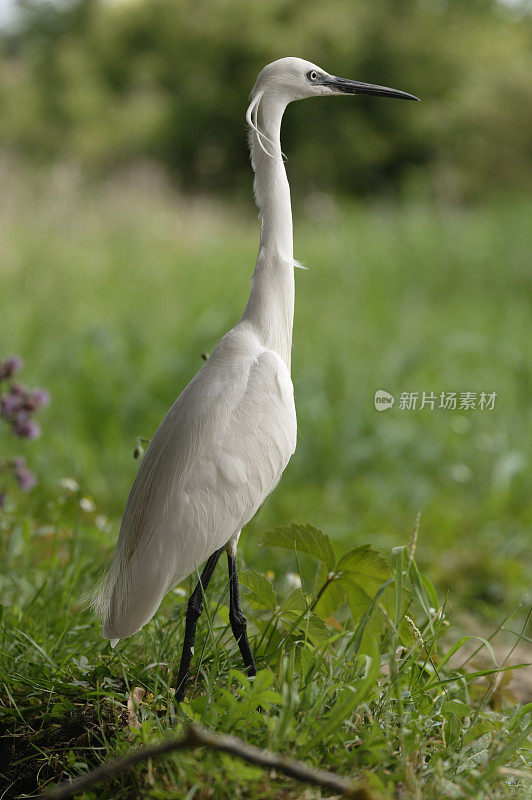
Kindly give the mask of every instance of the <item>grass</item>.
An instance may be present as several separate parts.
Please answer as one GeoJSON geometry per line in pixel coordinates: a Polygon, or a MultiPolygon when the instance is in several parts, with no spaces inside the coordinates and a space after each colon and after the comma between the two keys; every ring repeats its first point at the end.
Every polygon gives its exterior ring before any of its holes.
{"type": "MultiPolygon", "coordinates": [[[[83,187],[69,169],[32,177],[3,164],[0,339],[3,353],[19,352],[27,362],[21,380],[48,388],[53,401],[41,415],[43,438],[25,445],[1,433],[4,454],[24,452],[40,483],[29,496],[12,495],[0,522],[2,549],[0,581],[4,611],[0,660],[2,744],[12,763],[1,771],[5,798],[36,794],[49,780],[74,774],[129,749],[125,701],[132,686],[147,688],[137,740],[148,741],[179,731],[187,716],[251,742],[366,781],[378,798],[531,797],[526,781],[526,702],[531,692],[523,671],[505,668],[525,660],[527,556],[529,550],[531,474],[527,468],[531,433],[529,305],[530,200],[501,200],[460,212],[413,204],[364,208],[315,197],[296,204],[296,256],[310,267],[298,273],[293,368],[300,431],[298,449],[279,486],[241,537],[247,610],[261,673],[250,690],[227,626],[227,582],[219,568],[200,627],[194,660],[197,677],[187,704],[176,709],[170,693],[181,641],[185,598],[173,591],[146,630],[111,652],[99,636],[98,626],[78,602],[112,551],[122,506],[137,465],[131,455],[138,435],[150,437],[164,412],[244,306],[257,244],[256,222],[248,211],[179,200],[145,176],[119,185],[83,187]],[[370,542],[389,562],[370,585],[338,594],[329,587],[315,603],[328,569],[312,551],[292,553],[274,543],[258,546],[265,530],[307,519],[330,535],[333,564],[349,549],[370,542]],[[372,394],[382,387],[398,397],[402,391],[496,391],[494,411],[393,410],[377,413],[372,394]],[[487,645],[460,670],[476,640],[469,640],[447,661],[453,643],[472,633],[487,637],[498,628],[491,654],[487,645]],[[401,545],[421,511],[421,541],[416,556],[425,581],[401,545]],[[382,584],[391,581],[366,628],[360,622],[382,584]],[[257,573],[274,572],[275,604],[257,573]],[[58,485],[63,476],[75,477],[81,488],[73,492],[58,485]],[[294,593],[289,572],[301,578],[303,591],[294,593]],[[490,675],[464,676],[489,669],[490,675]]],[[[84,796],[101,798],[320,797],[318,793],[220,755],[202,751],[145,765],[84,796]]]]}
{"type": "MultiPolygon", "coordinates": [[[[306,585],[302,570],[303,589],[288,589],[282,575],[273,585],[262,574],[243,570],[249,621],[259,672],[251,684],[241,670],[240,658],[228,625],[227,582],[221,569],[215,575],[196,641],[191,701],[176,706],[173,700],[178,651],[184,628],[183,596],[172,592],[152,625],[113,652],[99,637],[92,617],[75,603],[81,589],[88,586],[96,568],[89,555],[98,547],[102,534],[87,519],[79,518],[74,531],[37,529],[17,532],[29,541],[12,554],[4,572],[3,595],[6,601],[0,665],[4,754],[10,756],[10,766],[2,769],[6,797],[32,796],[52,780],[76,775],[135,746],[178,733],[189,718],[257,745],[350,776],[372,789],[374,798],[526,798],[532,786],[526,781],[531,708],[516,705],[507,684],[509,662],[496,657],[489,641],[473,641],[487,652],[488,667],[475,666],[468,635],[455,641],[447,616],[447,602],[439,600],[430,581],[419,573],[411,547],[395,548],[388,561],[371,548],[356,547],[338,559],[326,534],[296,525],[264,536],[265,550],[281,546],[285,554],[296,545],[299,556],[317,567],[314,585],[306,585]],[[139,710],[140,730],[129,729],[125,700],[135,685],[148,692],[139,710]]],[[[272,776],[228,756],[199,750],[139,766],[80,797],[89,798],[234,798],[321,797],[281,777],[272,776]]],[[[66,491],[57,498],[62,521],[78,514],[78,495],[66,491]]],[[[4,519],[4,532],[18,539],[13,519],[4,519]]]]}

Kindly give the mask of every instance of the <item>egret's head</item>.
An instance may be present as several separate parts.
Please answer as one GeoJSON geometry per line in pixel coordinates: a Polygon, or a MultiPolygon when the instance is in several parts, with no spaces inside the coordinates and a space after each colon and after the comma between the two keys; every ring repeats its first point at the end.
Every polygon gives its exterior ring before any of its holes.
{"type": "Polygon", "coordinates": [[[265,66],[259,74],[252,92],[252,97],[263,95],[275,96],[280,102],[286,104],[296,100],[317,96],[325,96],[337,94],[363,94],[376,96],[417,100],[415,96],[407,93],[386,87],[340,78],[330,74],[311,62],[295,57],[284,57],[265,66]]]}

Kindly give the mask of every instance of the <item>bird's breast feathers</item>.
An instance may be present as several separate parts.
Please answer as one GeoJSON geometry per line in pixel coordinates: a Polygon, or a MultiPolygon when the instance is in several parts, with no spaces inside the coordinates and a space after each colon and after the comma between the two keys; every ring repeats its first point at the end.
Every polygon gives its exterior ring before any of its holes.
{"type": "Polygon", "coordinates": [[[150,561],[164,559],[167,565],[174,563],[167,582],[172,585],[197,567],[216,549],[224,545],[233,534],[246,524],[275,486],[295,449],[297,427],[292,383],[288,369],[278,353],[260,347],[255,341],[234,328],[219,344],[206,363],[172,406],[150,444],[130,492],[121,528],[119,547],[124,546],[130,556],[147,556],[150,561]]]}

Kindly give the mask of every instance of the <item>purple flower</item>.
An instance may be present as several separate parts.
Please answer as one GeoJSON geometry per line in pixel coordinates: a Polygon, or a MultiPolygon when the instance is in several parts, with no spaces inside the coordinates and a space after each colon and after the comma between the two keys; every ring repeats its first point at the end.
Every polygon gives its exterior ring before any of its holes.
{"type": "Polygon", "coordinates": [[[35,411],[42,407],[48,405],[50,397],[48,391],[41,389],[37,389],[27,394],[24,404],[25,408],[31,411],[35,411]]]}
{"type": "Polygon", "coordinates": [[[21,438],[32,439],[38,438],[41,432],[40,427],[36,422],[28,417],[26,413],[19,413],[14,419],[12,424],[15,434],[21,438]]]}
{"type": "Polygon", "coordinates": [[[36,476],[28,469],[24,466],[15,466],[15,476],[19,486],[23,492],[27,492],[31,490],[35,485],[37,481],[36,476]]]}
{"type": "Polygon", "coordinates": [[[21,358],[13,355],[7,358],[4,362],[0,362],[0,380],[4,380],[10,378],[23,367],[23,362],[21,358]]]}
{"type": "Polygon", "coordinates": [[[10,387],[10,393],[17,396],[21,398],[26,397],[27,392],[25,388],[21,384],[17,383],[12,383],[10,387]]]}
{"type": "Polygon", "coordinates": [[[7,419],[12,417],[20,406],[20,397],[10,391],[10,393],[1,397],[0,400],[0,413],[7,419]]]}
{"type": "MultiPolygon", "coordinates": [[[[35,439],[39,437],[41,432],[40,426],[31,418],[35,413],[49,402],[49,393],[42,389],[29,390],[20,384],[12,380],[14,375],[22,368],[23,363],[21,358],[13,355],[0,362],[0,415],[11,427],[14,434],[21,438],[28,439],[35,439]],[[10,381],[2,393],[1,381],[10,381]]],[[[0,469],[8,468],[22,491],[27,492],[31,490],[37,482],[37,478],[31,470],[27,468],[24,457],[18,457],[0,465],[0,469]]],[[[3,507],[6,495],[4,491],[0,491],[0,508],[3,507]]]]}

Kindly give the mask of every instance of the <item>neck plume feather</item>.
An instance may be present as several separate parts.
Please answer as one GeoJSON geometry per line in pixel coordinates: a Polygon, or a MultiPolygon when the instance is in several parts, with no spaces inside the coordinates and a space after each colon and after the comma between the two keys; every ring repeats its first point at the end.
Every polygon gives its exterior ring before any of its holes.
{"type": "Polygon", "coordinates": [[[290,191],[283,160],[280,141],[281,123],[286,104],[277,97],[260,91],[253,97],[245,117],[250,127],[250,146],[252,166],[255,172],[254,189],[261,225],[259,249],[251,293],[243,318],[253,323],[264,346],[279,353],[289,368],[291,349],[294,306],[294,279],[293,234],[290,191]]]}

